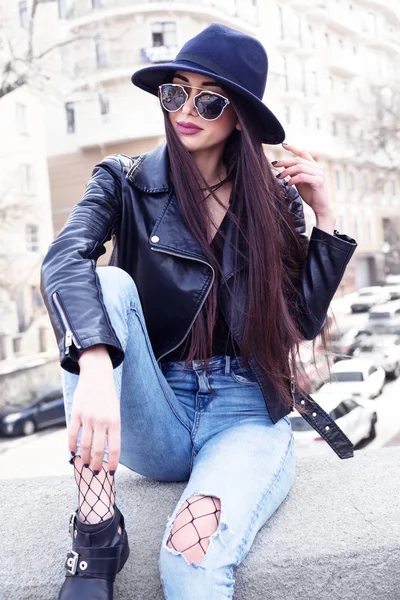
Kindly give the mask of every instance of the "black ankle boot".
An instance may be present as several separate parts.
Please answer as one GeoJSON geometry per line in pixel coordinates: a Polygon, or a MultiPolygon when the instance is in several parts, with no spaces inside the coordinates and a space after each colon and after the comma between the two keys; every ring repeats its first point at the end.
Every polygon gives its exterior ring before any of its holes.
{"type": "Polygon", "coordinates": [[[106,521],[95,525],[82,524],[78,519],[78,511],[72,514],[69,527],[73,542],[72,551],[68,552],[65,564],[66,571],[66,578],[60,592],[58,600],[113,600],[113,583],[117,574],[123,567],[129,555],[129,548],[128,539],[124,524],[124,518],[116,505],[114,516],[106,521]],[[121,526],[122,534],[118,533],[118,526],[121,526]]]}

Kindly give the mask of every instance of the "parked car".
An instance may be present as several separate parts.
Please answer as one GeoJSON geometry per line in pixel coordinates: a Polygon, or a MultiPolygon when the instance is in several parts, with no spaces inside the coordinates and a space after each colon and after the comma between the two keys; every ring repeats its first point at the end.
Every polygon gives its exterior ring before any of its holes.
{"type": "Polygon", "coordinates": [[[330,375],[330,370],[329,370],[333,363],[331,356],[327,356],[320,348],[316,347],[315,354],[313,357],[312,346],[308,341],[300,345],[299,359],[296,362],[296,368],[299,387],[307,392],[315,391],[325,382],[329,379],[330,375]]]}
{"type": "Polygon", "coordinates": [[[400,336],[395,334],[389,334],[385,335],[373,335],[363,340],[359,347],[354,350],[354,357],[361,359],[369,359],[375,364],[380,366],[385,370],[387,377],[396,378],[400,375],[400,336]]]}
{"type": "Polygon", "coordinates": [[[7,436],[16,435],[31,435],[37,430],[53,425],[66,423],[62,387],[58,387],[42,394],[27,406],[16,404],[7,404],[0,408],[0,433],[7,436]]]}
{"type": "Polygon", "coordinates": [[[332,341],[330,345],[333,357],[333,361],[336,362],[344,358],[353,356],[355,350],[362,344],[364,340],[369,338],[372,334],[371,331],[363,329],[351,328],[336,341],[332,341]]]}
{"type": "Polygon", "coordinates": [[[390,299],[393,300],[400,299],[400,283],[396,282],[397,283],[386,283],[385,288],[389,293],[390,295],[390,299]]]}
{"type": "Polygon", "coordinates": [[[372,331],[379,333],[396,333],[400,334],[400,300],[396,300],[379,306],[373,307],[368,316],[368,328],[372,331]]]}
{"type": "Polygon", "coordinates": [[[351,312],[358,312],[367,311],[374,306],[390,301],[390,295],[388,291],[382,286],[371,286],[369,287],[361,288],[358,292],[358,296],[351,304],[351,312]]]}
{"type": "MultiPolygon", "coordinates": [[[[351,397],[351,395],[344,393],[333,394],[320,392],[311,394],[312,398],[324,409],[344,432],[353,444],[355,446],[364,439],[373,439],[376,435],[375,425],[377,421],[377,414],[373,409],[368,406],[368,400],[364,404],[362,400],[351,397]]],[[[321,444],[324,440],[301,415],[296,409],[288,415],[291,421],[296,450],[302,454],[326,452],[331,450],[326,442],[321,444]]]]}
{"type": "Polygon", "coordinates": [[[376,365],[371,360],[351,358],[353,359],[341,360],[335,363],[332,368],[332,379],[321,387],[321,392],[338,393],[344,393],[355,396],[359,396],[367,398],[374,398],[380,394],[383,388],[386,377],[386,373],[382,367],[376,365]]]}
{"type": "Polygon", "coordinates": [[[400,285],[400,276],[399,274],[397,275],[387,275],[386,278],[386,284],[396,284],[400,285]]]}

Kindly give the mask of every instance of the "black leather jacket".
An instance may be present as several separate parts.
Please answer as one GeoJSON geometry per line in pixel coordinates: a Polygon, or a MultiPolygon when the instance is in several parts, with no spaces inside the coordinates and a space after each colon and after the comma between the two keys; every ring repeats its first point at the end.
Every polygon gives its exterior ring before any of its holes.
{"type": "MultiPolygon", "coordinates": [[[[114,239],[114,251],[109,263],[119,267],[131,275],[139,291],[151,343],[158,361],[181,343],[188,333],[205,300],[212,283],[214,274],[201,249],[181,218],[176,197],[169,181],[167,148],[166,143],[141,156],[132,158],[119,154],[110,155],[95,167],[82,198],[74,207],[66,224],[49,247],[41,268],[41,291],[59,346],[61,367],[72,373],[79,374],[78,359],[84,350],[96,344],[107,345],[114,368],[123,361],[124,352],[111,324],[100,293],[100,287],[95,268],[98,257],[105,253],[104,242],[114,239]]],[[[357,244],[354,239],[336,232],[332,235],[314,227],[309,241],[308,256],[304,267],[299,302],[299,322],[305,338],[310,340],[317,336],[325,323],[327,310],[357,244]]],[[[244,277],[240,276],[243,266],[239,263],[234,271],[234,251],[226,243],[223,256],[223,284],[221,290],[221,307],[236,338],[240,338],[241,322],[231,320],[230,296],[226,288],[237,277],[243,291],[238,302],[245,302],[244,277]]],[[[256,360],[252,358],[250,365],[259,382],[273,422],[277,421],[292,410],[282,403],[270,381],[260,368],[256,360]]],[[[301,198],[294,186],[286,186],[288,199],[298,233],[305,238],[305,224],[301,198]]],[[[313,425],[318,431],[322,426],[317,417],[313,425]]],[[[231,223],[228,219],[227,236],[232,232],[231,223]]]]}

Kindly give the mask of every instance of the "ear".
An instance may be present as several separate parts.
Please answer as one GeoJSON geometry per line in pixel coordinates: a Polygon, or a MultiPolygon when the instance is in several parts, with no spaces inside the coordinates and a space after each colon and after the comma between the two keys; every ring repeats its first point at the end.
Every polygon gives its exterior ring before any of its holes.
{"type": "Polygon", "coordinates": [[[235,127],[235,128],[240,131],[242,130],[241,126],[238,120],[235,127]]]}

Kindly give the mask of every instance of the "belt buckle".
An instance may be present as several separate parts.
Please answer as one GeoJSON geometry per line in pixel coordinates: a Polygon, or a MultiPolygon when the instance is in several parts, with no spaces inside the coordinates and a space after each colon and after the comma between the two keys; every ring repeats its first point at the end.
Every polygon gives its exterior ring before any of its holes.
{"type": "Polygon", "coordinates": [[[67,553],[66,567],[67,573],[68,571],[71,575],[75,575],[78,563],[79,558],[79,554],[72,550],[67,553]]]}

